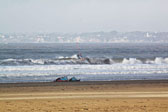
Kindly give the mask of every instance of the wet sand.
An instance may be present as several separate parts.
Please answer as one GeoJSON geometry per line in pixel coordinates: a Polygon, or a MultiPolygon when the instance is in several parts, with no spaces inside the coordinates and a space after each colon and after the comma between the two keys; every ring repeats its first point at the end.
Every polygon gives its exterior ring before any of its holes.
{"type": "Polygon", "coordinates": [[[152,81],[110,81],[106,82],[102,81],[98,82],[99,81],[91,82],[62,82],[56,83],[50,82],[28,83],[16,83],[12,84],[7,83],[3,84],[0,84],[0,112],[87,112],[85,111],[94,112],[168,112],[168,80],[154,80],[152,81]]]}

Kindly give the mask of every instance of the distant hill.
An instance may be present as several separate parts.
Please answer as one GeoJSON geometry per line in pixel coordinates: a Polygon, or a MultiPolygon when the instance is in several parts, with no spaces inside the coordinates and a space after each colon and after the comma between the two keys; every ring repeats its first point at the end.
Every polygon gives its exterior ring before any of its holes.
{"type": "Polygon", "coordinates": [[[73,34],[67,33],[12,33],[6,34],[0,33],[0,43],[78,43],[76,42],[81,43],[168,43],[168,32],[143,32],[139,31],[129,32],[122,32],[112,31],[110,32],[97,32],[79,33],[71,33],[73,34]]]}

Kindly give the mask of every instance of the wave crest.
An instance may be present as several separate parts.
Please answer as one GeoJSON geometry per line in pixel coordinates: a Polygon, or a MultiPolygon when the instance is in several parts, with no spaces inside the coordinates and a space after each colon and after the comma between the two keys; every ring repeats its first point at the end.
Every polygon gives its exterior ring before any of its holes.
{"type": "Polygon", "coordinates": [[[8,59],[0,60],[0,65],[56,65],[73,64],[168,64],[168,58],[157,57],[154,59],[145,59],[129,58],[123,58],[119,59],[109,58],[80,58],[76,55],[74,55],[70,57],[63,57],[63,56],[53,59],[8,59]]]}

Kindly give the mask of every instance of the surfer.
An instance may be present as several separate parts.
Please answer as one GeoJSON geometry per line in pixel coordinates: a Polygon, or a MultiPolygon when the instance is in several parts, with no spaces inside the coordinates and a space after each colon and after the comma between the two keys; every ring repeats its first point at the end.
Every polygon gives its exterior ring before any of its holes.
{"type": "Polygon", "coordinates": [[[89,62],[90,63],[91,63],[90,59],[86,57],[83,57],[81,53],[78,53],[77,56],[77,58],[81,60],[81,61],[85,61],[85,60],[89,62]]]}
{"type": "Polygon", "coordinates": [[[82,59],[83,58],[81,53],[78,53],[77,55],[78,59],[82,59]]]}

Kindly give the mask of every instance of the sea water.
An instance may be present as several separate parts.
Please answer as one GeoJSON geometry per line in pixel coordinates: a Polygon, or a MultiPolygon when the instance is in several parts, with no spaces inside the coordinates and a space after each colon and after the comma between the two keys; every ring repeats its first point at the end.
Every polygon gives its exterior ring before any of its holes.
{"type": "Polygon", "coordinates": [[[0,44],[0,83],[26,82],[31,82],[52,81],[58,77],[67,76],[69,78],[74,76],[82,81],[100,81],[123,80],[157,80],[168,79],[168,44],[154,43],[153,44],[149,43],[138,44],[128,43],[122,43],[84,44],[76,44],[64,43],[60,44],[56,43],[40,44],[20,44],[0,44]],[[80,53],[81,57],[78,56],[80,53]]]}

